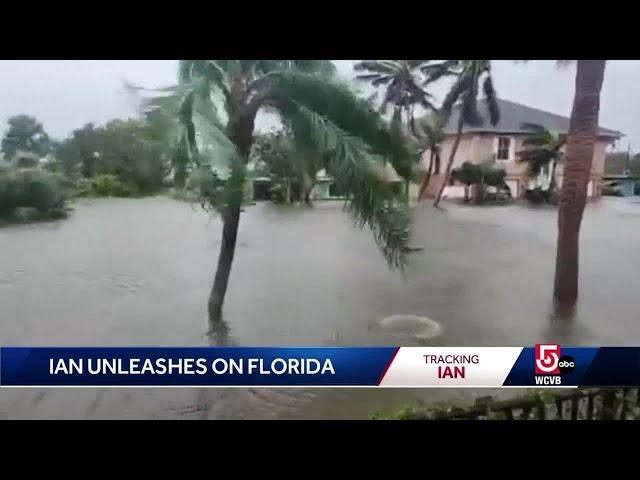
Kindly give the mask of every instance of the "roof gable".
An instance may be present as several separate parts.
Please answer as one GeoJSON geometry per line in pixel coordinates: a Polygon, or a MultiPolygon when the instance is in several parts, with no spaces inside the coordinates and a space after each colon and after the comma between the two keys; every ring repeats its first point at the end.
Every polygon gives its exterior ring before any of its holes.
{"type": "MultiPolygon", "coordinates": [[[[523,123],[530,123],[540,125],[551,131],[567,134],[569,129],[570,119],[562,116],[503,99],[497,99],[500,112],[500,122],[495,126],[491,125],[486,102],[478,101],[478,110],[484,122],[480,126],[464,125],[463,132],[515,133],[530,134],[530,130],[521,128],[523,123]]],[[[445,134],[454,134],[457,130],[457,124],[460,112],[460,108],[456,105],[444,129],[445,134]]],[[[618,138],[622,136],[621,132],[600,127],[598,127],[598,136],[603,137],[618,138]]]]}

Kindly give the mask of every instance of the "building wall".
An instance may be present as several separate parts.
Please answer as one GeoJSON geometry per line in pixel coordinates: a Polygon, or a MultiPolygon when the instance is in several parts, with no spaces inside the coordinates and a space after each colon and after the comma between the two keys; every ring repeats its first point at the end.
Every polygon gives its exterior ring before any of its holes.
{"type": "Polygon", "coordinates": [[[332,181],[322,181],[324,182],[319,182],[314,185],[312,192],[312,198],[316,200],[329,199],[330,195],[329,191],[332,181]]]}

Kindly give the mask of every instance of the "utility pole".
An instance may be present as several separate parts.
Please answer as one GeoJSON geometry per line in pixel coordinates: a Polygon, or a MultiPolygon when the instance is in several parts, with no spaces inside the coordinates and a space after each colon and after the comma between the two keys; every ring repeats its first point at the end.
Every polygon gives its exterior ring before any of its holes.
{"type": "Polygon", "coordinates": [[[629,142],[628,146],[626,158],[625,163],[624,175],[629,175],[630,173],[630,153],[631,149],[630,144],[629,142]]]}

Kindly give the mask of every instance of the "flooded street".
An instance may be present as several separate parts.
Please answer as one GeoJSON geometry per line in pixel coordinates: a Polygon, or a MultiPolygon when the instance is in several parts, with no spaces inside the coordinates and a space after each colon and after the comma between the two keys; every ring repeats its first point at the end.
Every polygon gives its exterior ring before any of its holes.
{"type": "MultiPolygon", "coordinates": [[[[412,254],[406,273],[389,271],[369,231],[355,228],[336,202],[318,203],[315,208],[279,208],[265,203],[248,207],[241,220],[238,245],[225,306],[225,326],[207,334],[206,302],[217,258],[221,225],[198,208],[163,197],[140,199],[103,199],[78,202],[70,218],[61,222],[0,229],[0,346],[184,346],[218,344],[257,346],[317,346],[350,345],[524,346],[544,341],[575,345],[640,345],[640,296],[636,281],[640,257],[640,203],[636,200],[609,197],[587,207],[582,233],[579,306],[573,320],[555,318],[551,309],[556,237],[556,211],[551,208],[446,206],[447,213],[425,206],[416,207],[413,246],[425,249],[412,254]],[[427,342],[382,331],[377,322],[393,314],[424,315],[441,323],[442,336],[427,342]]],[[[217,419],[368,418],[372,413],[417,402],[431,403],[452,399],[470,402],[477,390],[234,389],[175,389],[0,389],[0,418],[198,418],[217,419]]]]}

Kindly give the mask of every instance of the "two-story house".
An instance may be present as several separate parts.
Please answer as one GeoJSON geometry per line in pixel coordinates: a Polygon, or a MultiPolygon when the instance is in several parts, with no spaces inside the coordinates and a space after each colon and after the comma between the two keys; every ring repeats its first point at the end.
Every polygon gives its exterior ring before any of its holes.
{"type": "MultiPolygon", "coordinates": [[[[523,149],[523,142],[531,132],[523,128],[523,124],[527,123],[540,125],[557,134],[567,134],[570,122],[569,118],[544,111],[506,100],[499,100],[500,122],[494,126],[490,124],[485,102],[479,102],[479,112],[484,122],[478,126],[464,125],[461,141],[454,160],[453,169],[458,168],[465,162],[480,163],[486,161],[492,161],[506,170],[506,181],[514,198],[521,198],[532,181],[527,177],[527,165],[517,160],[517,152],[523,149]]],[[[602,191],[602,178],[606,153],[622,135],[620,132],[599,127],[592,167],[591,179],[588,185],[588,196],[599,197],[602,191]]],[[[444,129],[445,139],[441,147],[441,156],[440,172],[436,166],[428,186],[422,198],[435,197],[444,179],[444,171],[455,139],[460,111],[456,106],[444,129]]],[[[444,197],[455,198],[463,196],[465,190],[453,181],[444,190],[444,197]]],[[[558,187],[562,185],[563,165],[559,164],[556,169],[556,179],[558,187]]],[[[429,159],[429,151],[422,157],[422,169],[427,172],[429,159]]]]}

